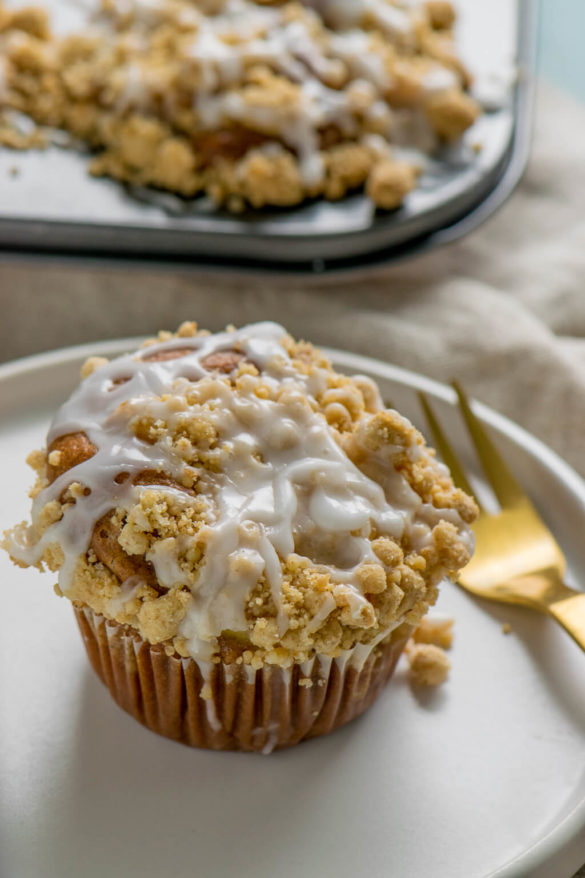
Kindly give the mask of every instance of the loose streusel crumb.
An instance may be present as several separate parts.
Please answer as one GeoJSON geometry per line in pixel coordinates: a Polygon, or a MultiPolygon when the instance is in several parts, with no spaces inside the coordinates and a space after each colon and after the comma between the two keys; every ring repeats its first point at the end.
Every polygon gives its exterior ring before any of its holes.
{"type": "Polygon", "coordinates": [[[438,686],[446,680],[451,666],[448,657],[441,647],[427,643],[415,643],[411,641],[405,650],[409,662],[412,681],[415,685],[426,686],[438,686]]]}
{"type": "Polygon", "coordinates": [[[319,196],[335,201],[362,187],[379,208],[394,210],[417,184],[418,169],[401,159],[394,143],[432,153],[443,142],[458,140],[479,115],[479,106],[466,94],[471,78],[455,52],[453,37],[455,16],[452,4],[443,0],[404,4],[395,0],[380,0],[375,4],[309,0],[225,0],[195,5],[189,0],[128,0],[101,0],[96,17],[80,32],[63,36],[52,33],[45,10],[35,7],[11,10],[0,2],[0,76],[3,82],[0,111],[21,111],[41,127],[25,135],[7,118],[0,118],[0,144],[17,150],[47,146],[46,128],[62,128],[94,150],[89,173],[133,184],[168,190],[189,198],[202,193],[232,211],[268,206],[289,207],[319,196]]]}
{"type": "Polygon", "coordinates": [[[512,627],[510,623],[506,622],[507,623],[503,623],[501,627],[502,633],[506,635],[512,632],[512,627]]]}
{"type": "Polygon", "coordinates": [[[454,619],[443,619],[427,616],[422,619],[413,635],[413,640],[417,643],[423,643],[432,644],[440,647],[444,649],[448,649],[452,646],[453,638],[453,631],[454,619]]]}

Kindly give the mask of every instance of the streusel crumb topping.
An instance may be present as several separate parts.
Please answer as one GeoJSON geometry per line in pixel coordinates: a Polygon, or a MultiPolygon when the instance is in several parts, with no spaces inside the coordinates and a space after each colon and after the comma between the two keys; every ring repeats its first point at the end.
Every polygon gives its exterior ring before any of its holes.
{"type": "Polygon", "coordinates": [[[307,343],[294,341],[279,325],[264,323],[212,335],[187,322],[175,334],[162,333],[134,353],[110,361],[93,357],[83,366],[81,386],[58,413],[49,432],[46,449],[28,456],[36,474],[31,525],[24,523],[5,536],[4,545],[17,563],[59,571],[59,593],[139,632],[150,643],[163,643],[167,651],[212,661],[242,661],[256,668],[266,663],[286,666],[319,655],[335,657],[361,643],[373,647],[401,625],[415,628],[436,598],[440,579],[456,573],[469,559],[473,540],[468,526],[477,513],[473,501],[459,490],[412,424],[393,410],[384,409],[375,383],[365,376],[348,377],[337,373],[323,355],[307,343]]]}
{"type": "MultiPolygon", "coordinates": [[[[421,161],[401,160],[400,147],[416,148],[424,155],[434,152],[442,142],[456,142],[477,118],[480,108],[467,92],[471,78],[455,52],[452,29],[455,17],[451,3],[396,0],[233,0],[99,0],[97,11],[85,30],[64,36],[52,33],[46,11],[38,7],[9,10],[0,2],[0,109],[24,112],[40,126],[64,129],[94,150],[90,173],[144,186],[158,187],[189,197],[202,193],[233,211],[268,205],[288,207],[319,195],[334,200],[362,187],[379,208],[395,209],[416,185],[421,161]]],[[[48,141],[44,130],[23,134],[6,117],[0,120],[0,144],[15,148],[40,147],[48,141]]]]}

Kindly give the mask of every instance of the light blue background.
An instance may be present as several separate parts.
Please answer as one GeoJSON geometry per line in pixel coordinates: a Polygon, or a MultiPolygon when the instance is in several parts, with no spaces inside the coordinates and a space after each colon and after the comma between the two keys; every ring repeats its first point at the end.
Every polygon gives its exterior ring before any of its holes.
{"type": "Polygon", "coordinates": [[[540,31],[539,64],[542,76],[553,84],[585,101],[585,0],[540,0],[540,31]]]}

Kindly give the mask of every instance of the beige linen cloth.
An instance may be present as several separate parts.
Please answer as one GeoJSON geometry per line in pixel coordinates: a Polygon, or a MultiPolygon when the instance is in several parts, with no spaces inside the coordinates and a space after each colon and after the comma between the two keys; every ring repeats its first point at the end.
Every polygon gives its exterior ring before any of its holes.
{"type": "MultiPolygon", "coordinates": [[[[130,270],[94,265],[0,263],[0,360],[92,340],[151,333],[161,327],[174,328],[184,319],[193,318],[211,329],[263,319],[279,320],[294,334],[325,344],[374,356],[445,381],[456,375],[473,395],[509,416],[545,441],[585,476],[585,107],[544,87],[540,90],[534,146],[529,169],[515,194],[498,214],[468,238],[445,249],[376,271],[365,279],[306,282],[279,282],[147,269],[130,270]]],[[[577,874],[585,878],[585,867],[577,874]]]]}

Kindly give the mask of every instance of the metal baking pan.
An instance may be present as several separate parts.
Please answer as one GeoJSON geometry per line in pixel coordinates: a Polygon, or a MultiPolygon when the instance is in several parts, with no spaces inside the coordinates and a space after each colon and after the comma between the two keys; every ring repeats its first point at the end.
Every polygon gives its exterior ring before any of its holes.
{"type": "MultiPolygon", "coordinates": [[[[464,235],[490,215],[512,191],[524,168],[529,151],[535,71],[537,0],[495,0],[481,5],[474,0],[460,0],[459,50],[484,91],[515,68],[517,74],[503,99],[498,97],[496,108],[486,112],[466,136],[465,144],[449,149],[432,161],[421,179],[419,188],[409,195],[403,207],[389,214],[377,211],[364,195],[354,195],[335,203],[320,201],[289,210],[260,210],[235,217],[214,208],[203,198],[186,201],[169,194],[133,189],[107,179],[94,179],[87,174],[88,155],[52,146],[48,151],[20,153],[0,149],[0,254],[54,254],[165,262],[270,271],[314,272],[360,268],[444,243],[464,235]],[[471,145],[480,142],[483,148],[476,154],[471,145]],[[11,176],[14,165],[20,173],[11,176]]],[[[64,0],[46,0],[62,23],[73,7],[64,0]]]]}

